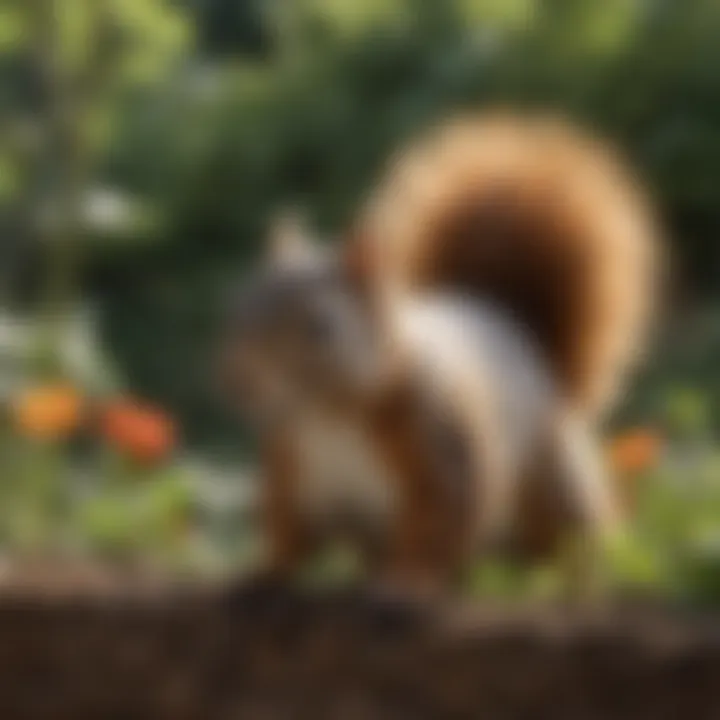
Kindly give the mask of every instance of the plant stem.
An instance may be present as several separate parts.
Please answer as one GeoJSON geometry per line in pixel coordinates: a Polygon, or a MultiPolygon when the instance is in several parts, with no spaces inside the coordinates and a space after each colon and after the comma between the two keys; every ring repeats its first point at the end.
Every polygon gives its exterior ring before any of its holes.
{"type": "Polygon", "coordinates": [[[47,262],[43,303],[44,307],[44,327],[41,340],[43,365],[40,369],[55,376],[62,372],[60,352],[63,328],[68,313],[75,303],[81,255],[82,229],[82,202],[88,174],[88,145],[85,131],[87,100],[78,89],[63,61],[60,32],[58,25],[59,0],[32,0],[31,6],[35,58],[45,104],[42,122],[44,132],[45,170],[51,176],[50,193],[51,216],[39,228],[40,240],[46,253],[47,262]]]}

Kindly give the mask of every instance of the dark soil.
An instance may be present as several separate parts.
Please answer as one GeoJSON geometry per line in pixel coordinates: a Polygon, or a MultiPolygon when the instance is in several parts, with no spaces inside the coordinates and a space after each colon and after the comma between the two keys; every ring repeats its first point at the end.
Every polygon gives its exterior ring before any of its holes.
{"type": "Polygon", "coordinates": [[[219,591],[91,582],[81,578],[75,585],[43,587],[41,579],[24,584],[0,583],[0,718],[104,719],[225,718],[274,719],[457,718],[557,720],[647,720],[720,718],[720,619],[692,617],[658,608],[619,608],[593,613],[568,612],[560,609],[508,610],[454,606],[421,613],[337,594],[309,595],[277,591],[240,591],[231,597],[219,591]]]}

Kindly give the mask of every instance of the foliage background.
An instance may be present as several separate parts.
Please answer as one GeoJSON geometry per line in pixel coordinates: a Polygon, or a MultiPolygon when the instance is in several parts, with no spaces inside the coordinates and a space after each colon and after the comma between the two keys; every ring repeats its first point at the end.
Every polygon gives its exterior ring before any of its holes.
{"type": "Polygon", "coordinates": [[[720,320],[716,311],[720,258],[720,4],[712,0],[252,0],[3,0],[0,6],[0,288],[0,371],[6,392],[40,375],[59,373],[94,391],[120,390],[154,402],[179,420],[183,450],[214,462],[244,453],[240,434],[210,393],[210,361],[217,313],[224,293],[259,252],[268,216],[288,201],[307,206],[321,234],[330,237],[341,229],[372,184],[390,150],[411,133],[456,109],[501,104],[559,109],[616,141],[642,172],[666,222],[675,273],[674,293],[659,348],[617,421],[661,424],[667,433],[703,446],[709,458],[718,424],[720,320]],[[27,330],[28,343],[17,341],[18,327],[27,330]]]}
{"type": "Polygon", "coordinates": [[[644,172],[669,223],[685,293],[713,296],[720,258],[715,240],[720,224],[720,46],[720,10],[713,0],[678,2],[639,0],[502,0],[386,0],[302,0],[286,4],[243,0],[67,0],[5,1],[0,21],[2,100],[5,120],[0,161],[0,192],[12,211],[4,221],[2,251],[3,298],[29,308],[37,299],[44,258],[41,233],[32,219],[40,201],[62,200],[68,175],[81,174],[87,187],[108,190],[127,200],[138,217],[132,222],[96,222],[76,243],[73,279],[98,308],[103,339],[130,385],[179,414],[192,442],[212,444],[221,420],[208,400],[206,354],[218,294],[257,252],[268,215],[285,201],[300,201],[310,208],[320,230],[330,234],[342,226],[372,182],[389,150],[409,133],[456,108],[501,103],[544,106],[564,110],[616,140],[644,172]],[[67,129],[53,115],[55,105],[76,103],[82,129],[67,129]],[[70,161],[85,168],[57,168],[68,133],[83,136],[65,145],[82,145],[70,161]],[[49,80],[41,71],[43,34],[55,39],[49,80]]]}

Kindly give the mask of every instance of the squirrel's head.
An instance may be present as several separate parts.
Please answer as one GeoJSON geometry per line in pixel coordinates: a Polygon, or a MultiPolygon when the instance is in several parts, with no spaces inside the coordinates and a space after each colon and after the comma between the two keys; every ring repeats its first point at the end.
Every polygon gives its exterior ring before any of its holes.
{"type": "Polygon", "coordinates": [[[380,349],[376,326],[372,321],[368,296],[346,257],[330,246],[321,244],[310,238],[296,217],[283,216],[272,229],[264,263],[251,274],[233,294],[224,331],[222,360],[224,387],[234,405],[249,416],[250,421],[259,424],[288,419],[310,404],[331,404],[354,401],[371,391],[380,378],[380,349]]]}

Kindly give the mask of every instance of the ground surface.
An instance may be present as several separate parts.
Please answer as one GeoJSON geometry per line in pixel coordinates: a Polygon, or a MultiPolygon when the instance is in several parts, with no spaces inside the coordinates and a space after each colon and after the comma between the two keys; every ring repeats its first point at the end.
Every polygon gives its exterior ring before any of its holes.
{"type": "Polygon", "coordinates": [[[23,582],[0,581],[0,717],[6,720],[17,718],[166,718],[333,719],[396,718],[530,718],[537,720],[720,718],[720,619],[689,617],[655,608],[625,609],[588,615],[548,609],[502,611],[461,606],[436,610],[431,617],[418,617],[347,596],[241,592],[230,599],[214,590],[170,589],[148,583],[125,585],[79,574],[72,582],[47,582],[39,575],[23,582]]]}

